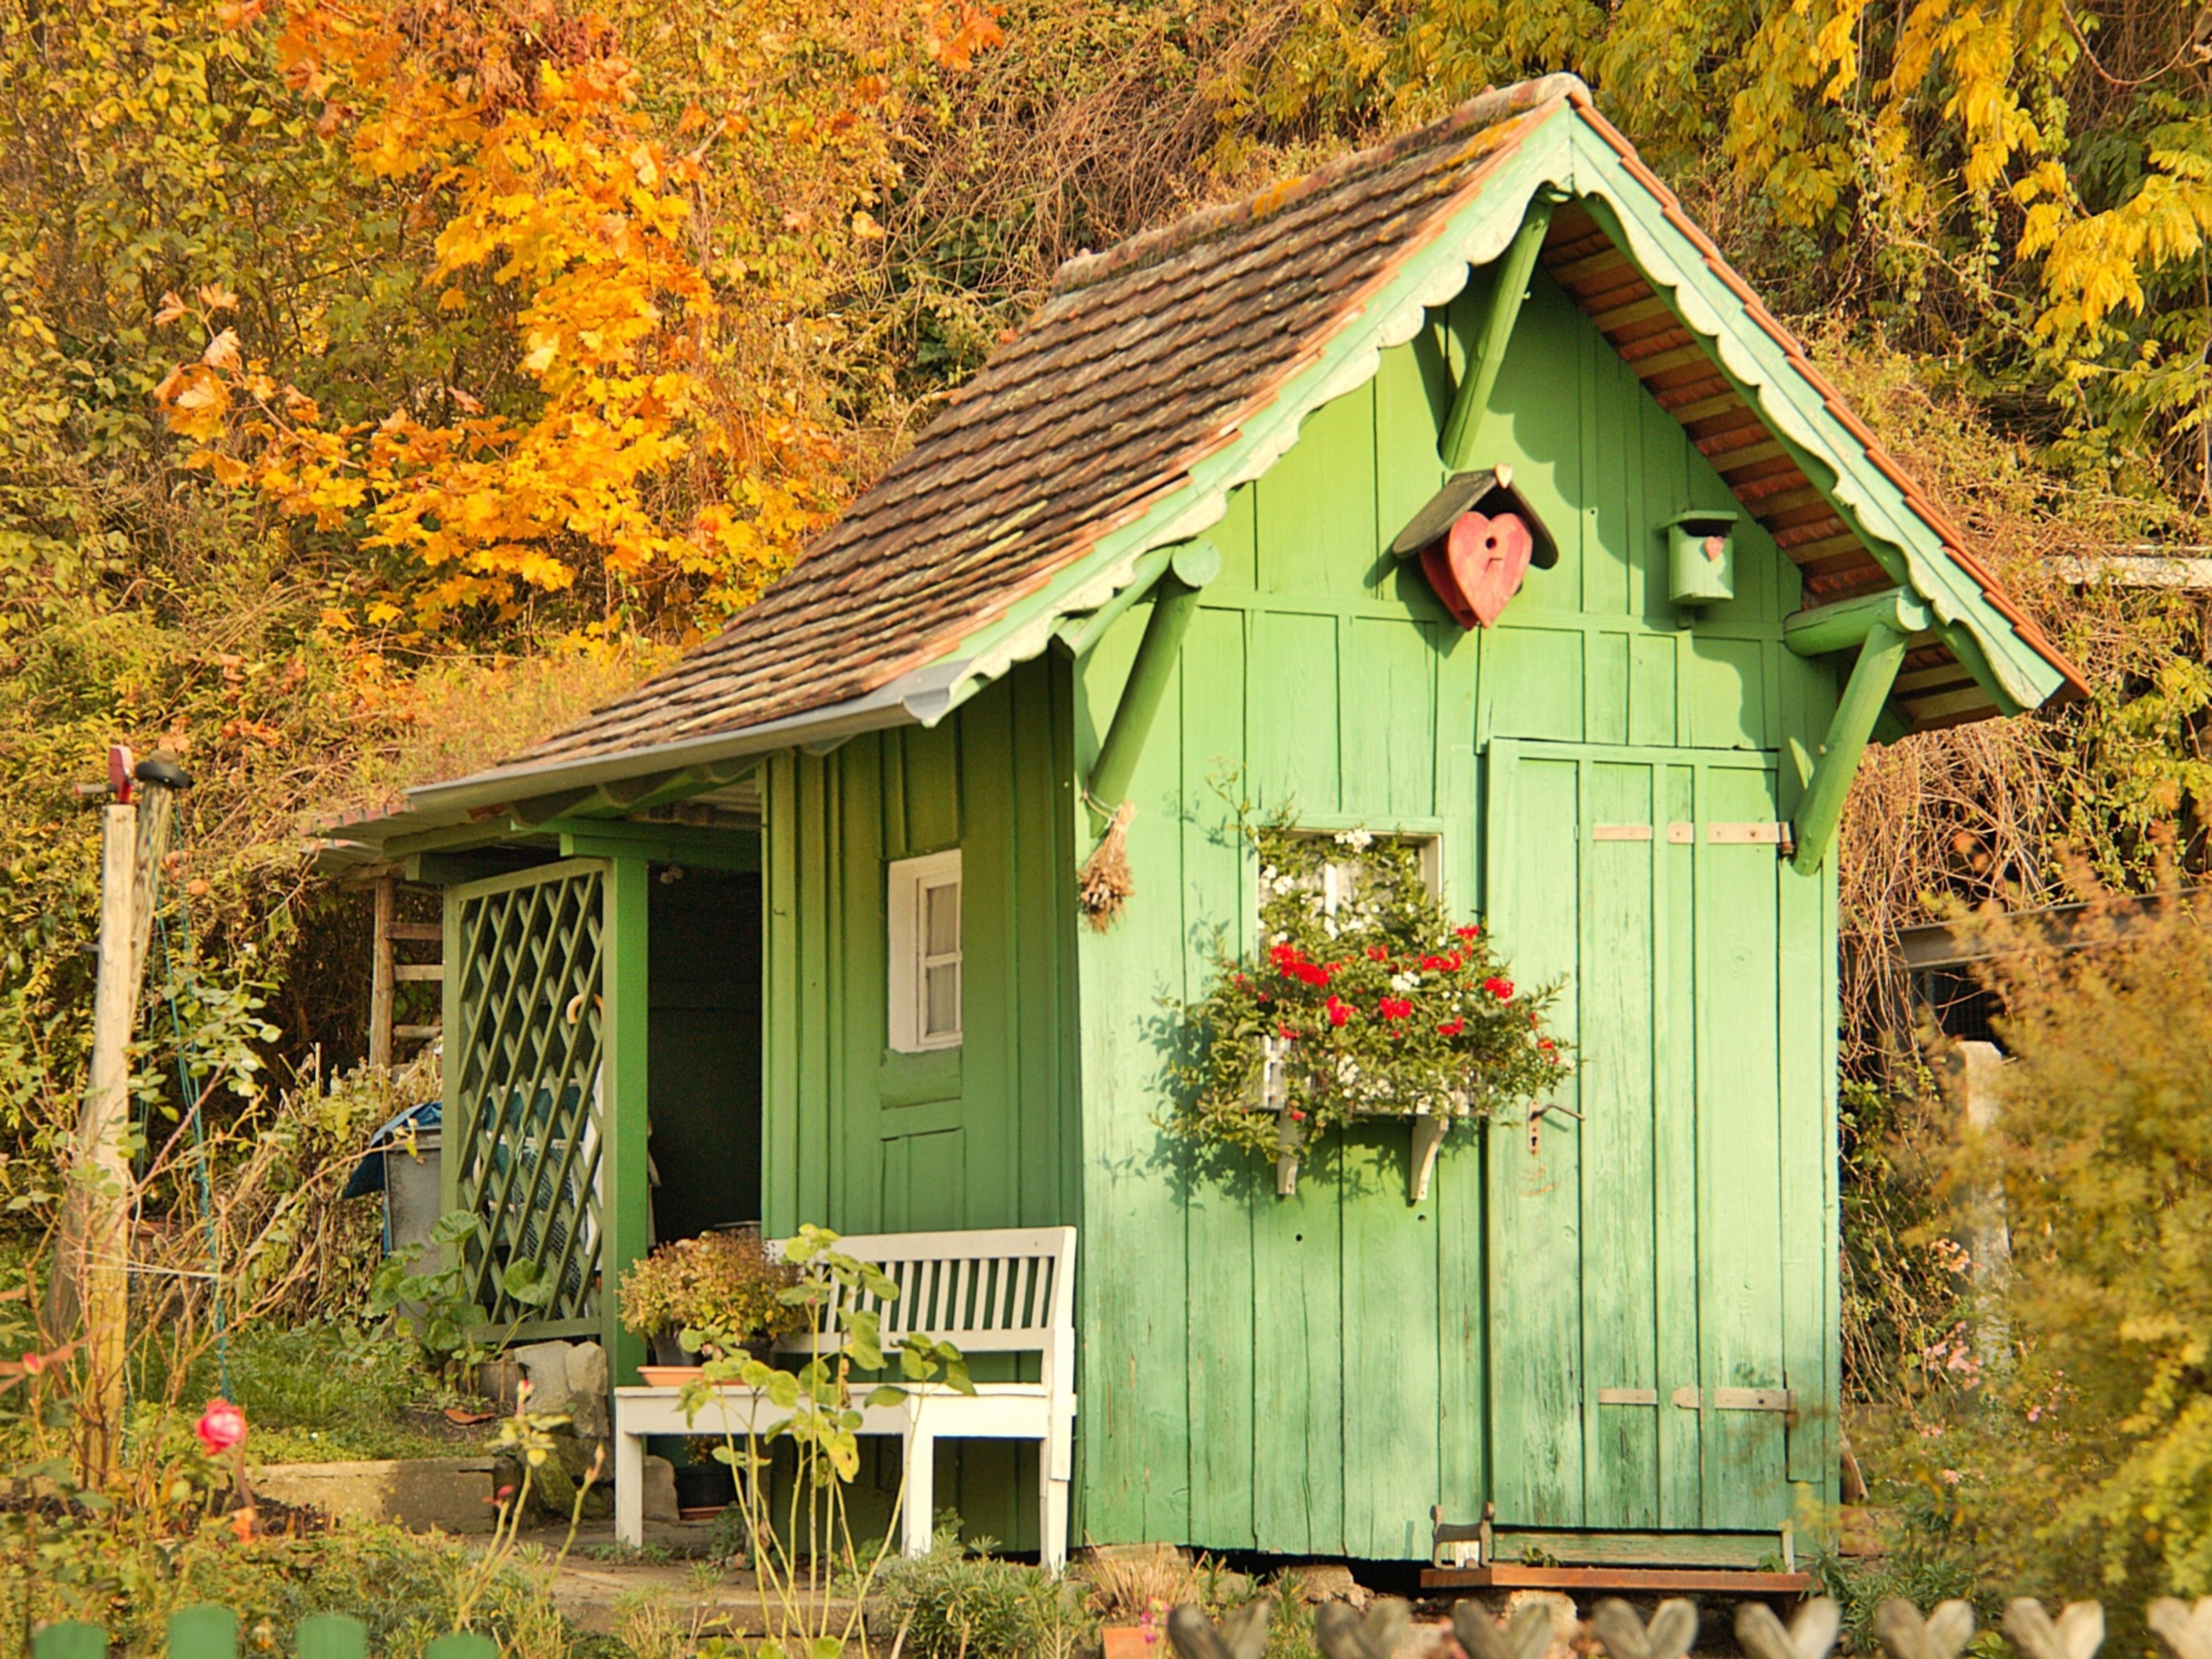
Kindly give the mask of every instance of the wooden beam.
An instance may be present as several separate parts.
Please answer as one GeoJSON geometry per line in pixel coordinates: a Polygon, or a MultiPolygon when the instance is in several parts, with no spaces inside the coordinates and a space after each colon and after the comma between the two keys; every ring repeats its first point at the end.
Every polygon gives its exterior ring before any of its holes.
{"type": "Polygon", "coordinates": [[[1924,603],[1899,586],[1870,595],[1792,613],[1784,619],[1784,642],[1793,655],[1812,657],[1862,646],[1874,625],[1881,623],[1906,636],[1932,629],[1936,618],[1924,603]]]}
{"type": "Polygon", "coordinates": [[[624,1329],[620,1320],[617,1288],[624,1270],[650,1250],[651,1204],[647,1152],[648,940],[647,924],[651,877],[643,858],[619,857],[613,860],[605,882],[601,1086],[602,1202],[599,1272],[600,1339],[610,1359],[611,1380],[618,1386],[633,1384],[646,1355],[642,1339],[624,1329]]]}
{"type": "Polygon", "coordinates": [[[1474,465],[1473,445],[1482,412],[1486,408],[1550,222],[1554,204],[1540,194],[1530,202],[1525,221],[1497,263],[1496,283],[1490,296],[1490,303],[1439,441],[1439,453],[1449,474],[1469,471],[1474,465]]]}
{"type": "Polygon", "coordinates": [[[1103,833],[1115,805],[1125,797],[1147,735],[1173,674],[1182,638],[1197,608],[1200,590],[1171,577],[1163,580],[1152,602],[1152,610],[1085,787],[1094,836],[1103,833]]]}
{"type": "Polygon", "coordinates": [[[1819,870],[1832,842],[1848,788],[1907,651],[1907,635],[1886,621],[1870,621],[1857,659],[1830,725],[1826,741],[1795,817],[1793,866],[1802,874],[1811,875],[1819,870]]]}
{"type": "Polygon", "coordinates": [[[377,882],[374,892],[371,993],[368,1037],[368,1061],[374,1069],[388,1070],[392,1061],[392,1027],[395,996],[393,933],[398,883],[395,876],[386,874],[377,882]]]}
{"type": "Polygon", "coordinates": [[[742,872],[755,872],[761,866],[757,832],[738,830],[717,830],[678,823],[577,818],[555,820],[545,827],[559,834],[561,857],[633,857],[656,862],[742,872]]]}
{"type": "Polygon", "coordinates": [[[1132,581],[1089,617],[1067,620],[1056,635],[1070,656],[1079,659],[1088,654],[1112,626],[1164,577],[1170,575],[1194,590],[1206,586],[1219,574],[1222,556],[1214,542],[1204,539],[1150,551],[1136,562],[1132,581]]]}

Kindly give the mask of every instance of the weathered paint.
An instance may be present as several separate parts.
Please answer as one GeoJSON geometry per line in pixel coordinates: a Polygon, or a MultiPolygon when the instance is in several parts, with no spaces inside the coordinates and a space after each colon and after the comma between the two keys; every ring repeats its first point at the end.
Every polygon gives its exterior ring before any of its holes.
{"type": "MultiPolygon", "coordinates": [[[[1465,635],[1388,544],[1443,481],[1436,438],[1487,288],[1479,280],[1366,383],[1314,412],[1296,446],[1212,530],[1224,568],[1204,592],[1128,789],[1134,896],[1110,933],[1079,930],[1073,906],[1079,801],[1151,613],[1137,605],[1073,669],[1056,653],[1023,665],[945,721],[774,758],[766,771],[766,1212],[773,1229],[820,1218],[845,1230],[1074,1222],[1080,1227],[1079,1536],[1393,1559],[1425,1555],[1429,1504],[1526,1527],[1772,1534],[1791,1521],[1792,1481],[1832,1485],[1832,884],[1793,872],[1770,845],[1711,842],[1709,825],[1786,817],[1837,698],[1833,672],[1785,648],[1797,578],[1755,523],[1740,530],[1737,598],[1685,617],[1667,602],[1665,521],[1685,508],[1726,505],[1726,488],[1573,306],[1539,274],[1472,445],[1483,465],[1505,462],[1560,548],[1489,632],[1465,635]],[[1584,1060],[1531,1152],[1520,1123],[1454,1138],[1425,1202],[1407,1201],[1407,1132],[1378,1125],[1310,1159],[1290,1199],[1247,1159],[1198,1159],[1161,1133],[1171,1002],[1203,991],[1212,950],[1254,927],[1254,871],[1226,826],[1237,798],[1325,829],[1361,825],[1438,836],[1452,902],[1490,911],[1523,980],[1563,979],[1558,1020],[1584,1060]],[[901,1056],[884,1052],[886,861],[957,844],[963,853],[964,1041],[958,1051],[901,1056]],[[1712,1410],[1711,1389],[1790,1386],[1802,1418],[1712,1410]],[[1650,824],[1650,841],[1594,840],[1596,823],[1650,824]],[[1600,1403],[1598,1389],[1655,1389],[1659,1405],[1600,1403]]],[[[1028,1453],[945,1447],[941,1478],[972,1528],[1028,1541],[1028,1453]]]]}
{"type": "MultiPolygon", "coordinates": [[[[1504,460],[1561,548],[1488,633],[1464,636],[1384,548],[1443,479],[1435,440],[1469,322],[1487,309],[1480,280],[1438,326],[1386,356],[1376,379],[1316,412],[1295,447],[1210,532],[1224,555],[1132,786],[1133,900],[1113,933],[1082,937],[1083,1531],[1087,1536],[1396,1559],[1425,1554],[1428,1505],[1531,1526],[1775,1532],[1792,1520],[1790,1476],[1826,1491],[1833,1369],[1827,1013],[1832,901],[1762,844],[1711,843],[1708,825],[1786,817],[1803,783],[1786,754],[1816,746],[1835,699],[1834,677],[1783,646],[1797,580],[1756,524],[1741,531],[1738,597],[1689,619],[1667,602],[1663,523],[1685,508],[1727,505],[1726,488],[1569,301],[1538,276],[1471,453],[1485,466],[1504,460]],[[1162,1001],[1203,990],[1210,940],[1242,939],[1253,925],[1253,871],[1224,830],[1232,795],[1325,829],[1358,824],[1441,836],[1452,902],[1492,911],[1522,978],[1565,980],[1558,1019],[1584,1054],[1582,1071],[1531,1152],[1520,1123],[1453,1140],[1426,1202],[1407,1201],[1407,1132],[1376,1126],[1309,1163],[1291,1199],[1239,1163],[1200,1164],[1160,1136],[1162,1001]],[[1675,1407],[1674,1389],[1785,1385],[1798,1391],[1803,1417],[1675,1407]],[[1654,825],[1650,842],[1591,840],[1595,823],[1654,825]],[[1656,1389],[1660,1406],[1598,1404],[1599,1389],[1656,1389]],[[1668,841],[1673,821],[1698,826],[1691,845],[1668,841]]],[[[1076,752],[1093,753],[1142,625],[1133,614],[1080,667],[1076,752]]]]}
{"type": "MultiPolygon", "coordinates": [[[[799,752],[774,757],[765,776],[766,1129],[763,1182],[767,1226],[779,1232],[813,1221],[848,1232],[1047,1224],[1074,1219],[1073,769],[1066,665],[1048,659],[1026,665],[933,731],[916,727],[860,735],[823,757],[799,752]],[[963,852],[963,1044],[920,1054],[887,1051],[887,861],[955,847],[963,852]]],[[[969,1526],[1018,1547],[1035,1547],[1034,1447],[976,1443],[943,1448],[939,1501],[959,1509],[969,1526]]]]}

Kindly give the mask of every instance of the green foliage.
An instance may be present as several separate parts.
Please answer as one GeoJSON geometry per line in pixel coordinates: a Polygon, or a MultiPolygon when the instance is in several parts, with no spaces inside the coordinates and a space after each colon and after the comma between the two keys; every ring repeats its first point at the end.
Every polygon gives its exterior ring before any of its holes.
{"type": "MultiPolygon", "coordinates": [[[[178,1536],[130,1514],[87,1510],[57,1515],[18,1510],[0,1515],[0,1659],[25,1659],[33,1622],[76,1618],[105,1625],[120,1652],[158,1653],[169,1614],[185,1607],[213,1602],[235,1609],[246,1632],[266,1625],[272,1650],[290,1651],[292,1632],[301,1620],[326,1612],[357,1615],[369,1625],[370,1650],[398,1659],[418,1659],[427,1642],[453,1627],[472,1564],[471,1552],[458,1541],[422,1538],[378,1525],[349,1528],[343,1534],[240,1542],[222,1522],[209,1521],[178,1536]]],[[[477,1601],[477,1625],[520,1659],[567,1659],[566,1632],[534,1579],[510,1565],[498,1571],[477,1601]]]]}
{"type": "Polygon", "coordinates": [[[889,1564],[880,1579],[889,1613],[905,1633],[905,1649],[926,1659],[1068,1659],[1079,1650],[1095,1646],[1097,1620],[1085,1608],[1079,1583],[1036,1567],[987,1558],[994,1540],[976,1540],[972,1557],[961,1545],[957,1525],[939,1530],[927,1556],[889,1564]]]}
{"type": "MultiPolygon", "coordinates": [[[[429,1246],[416,1242],[392,1253],[373,1275],[366,1310],[369,1317],[389,1321],[392,1328],[416,1342],[427,1364],[442,1372],[473,1365],[497,1352],[514,1334],[512,1327],[502,1335],[488,1330],[489,1312],[470,1298],[465,1278],[467,1246],[482,1246],[488,1234],[482,1218],[464,1210],[444,1214],[434,1229],[429,1246]]],[[[519,1306],[516,1325],[550,1302],[556,1285],[536,1261],[511,1261],[501,1269],[500,1284],[504,1297],[519,1306]]]]}
{"type": "Polygon", "coordinates": [[[2003,1027],[2014,1059],[2003,1074],[2002,1121],[1965,1148],[1956,1171],[1966,1224],[1973,1224],[1972,1194],[1987,1185],[2002,1191],[2012,1247],[1998,1304],[2017,1354],[1996,1385],[2017,1443],[2011,1478],[2051,1500],[2042,1528],[2059,1577],[2080,1587],[2195,1597],[2212,1591],[2212,1090],[2202,1059],[2212,1040],[2212,935],[2191,906],[2174,901],[2145,921],[2093,906],[2076,955],[2054,957],[2023,931],[1990,975],[2009,1012],[2003,1027]]]}
{"type": "Polygon", "coordinates": [[[1430,1113],[1455,1121],[1485,1119],[1527,1101],[1565,1076],[1567,1058],[1540,1024],[1553,989],[1524,990],[1512,982],[1477,922],[1453,921],[1427,885],[1416,843],[1355,830],[1328,836],[1303,833],[1288,821],[1242,826],[1258,862],[1264,962],[1242,953],[1220,958],[1206,996],[1184,1010],[1188,1055],[1176,1074],[1185,1098],[1170,1127],[1199,1142],[1239,1146],[1267,1155],[1369,1116],[1430,1113]],[[1286,1132],[1265,1088],[1269,1066],[1280,1066],[1286,1132]]]}

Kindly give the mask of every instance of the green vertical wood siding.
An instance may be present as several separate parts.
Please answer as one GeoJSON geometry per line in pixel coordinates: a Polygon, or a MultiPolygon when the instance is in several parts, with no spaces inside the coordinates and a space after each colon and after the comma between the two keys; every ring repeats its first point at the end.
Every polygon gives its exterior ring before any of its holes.
{"type": "MultiPolygon", "coordinates": [[[[1832,674],[1789,656],[1780,637],[1797,578],[1754,523],[1740,527],[1737,598],[1688,617],[1666,600],[1664,521],[1690,507],[1729,505],[1727,489],[1570,302],[1539,276],[1474,441],[1482,465],[1504,461],[1559,545],[1492,630],[1464,635],[1386,545],[1443,479],[1435,439],[1484,282],[1355,390],[1310,417],[1297,445],[1209,532],[1224,555],[1132,785],[1133,899],[1112,933],[1077,936],[1081,1015],[1080,1534],[1093,1538],[1406,1559],[1425,1554],[1428,1505],[1549,1527],[1773,1531],[1790,1520],[1791,1480],[1829,1493],[1833,1466],[1832,888],[1791,874],[1771,846],[1710,842],[1708,824],[1786,817],[1836,696],[1832,674]],[[1226,828],[1229,793],[1314,823],[1439,832],[1451,902],[1492,913],[1524,980],[1565,979],[1558,1018],[1586,1060],[1558,1100],[1587,1117],[1547,1119],[1533,1158],[1520,1123],[1453,1139],[1424,1203],[1407,1200],[1407,1133],[1376,1126],[1310,1160],[1291,1199],[1249,1162],[1195,1158],[1160,1133],[1169,1000],[1201,992],[1213,941],[1243,939],[1254,926],[1254,872],[1226,828]],[[1801,1417],[1674,1407],[1673,1389],[1786,1385],[1798,1392],[1801,1417]],[[1653,825],[1650,841],[1591,838],[1595,823],[1653,825]],[[1657,1390],[1661,1404],[1598,1403],[1598,1389],[1657,1390]],[[1691,845],[1667,840],[1673,821],[1698,826],[1691,845]]],[[[1146,617],[1138,606],[1074,672],[1073,757],[1095,756],[1146,617]]]]}
{"type": "MultiPolygon", "coordinates": [[[[823,756],[799,751],[774,757],[766,767],[763,872],[767,990],[763,1189],[767,1226],[781,1232],[813,1221],[848,1232],[1048,1224],[1076,1221],[1073,771],[1067,668],[1054,659],[1024,665],[934,729],[903,728],[856,737],[823,756]],[[887,863],[957,846],[962,851],[963,1042],[957,1048],[911,1054],[887,1051],[887,863]]],[[[939,1502],[958,1508],[969,1526],[1016,1547],[1036,1547],[1035,1448],[976,1441],[940,1446],[939,1502]]],[[[895,1485],[896,1460],[888,1460],[880,1478],[895,1485]]]]}

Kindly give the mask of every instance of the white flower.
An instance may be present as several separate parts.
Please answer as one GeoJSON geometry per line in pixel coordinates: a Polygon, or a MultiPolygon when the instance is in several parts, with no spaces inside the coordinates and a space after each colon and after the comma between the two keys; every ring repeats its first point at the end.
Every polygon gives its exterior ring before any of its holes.
{"type": "Polygon", "coordinates": [[[1272,884],[1279,874],[1275,866],[1269,865],[1262,867],[1260,872],[1261,878],[1263,882],[1272,884]]]}
{"type": "Polygon", "coordinates": [[[1402,996],[1418,988],[1421,981],[1418,973],[1404,972],[1393,975],[1389,982],[1392,989],[1402,996]]]}
{"type": "Polygon", "coordinates": [[[1269,943],[1273,945],[1280,945],[1289,942],[1290,935],[1285,932],[1277,932],[1272,935],[1269,943]]]}
{"type": "Polygon", "coordinates": [[[1337,834],[1334,838],[1337,844],[1364,852],[1372,844],[1374,838],[1371,833],[1362,828],[1337,834]]]}

